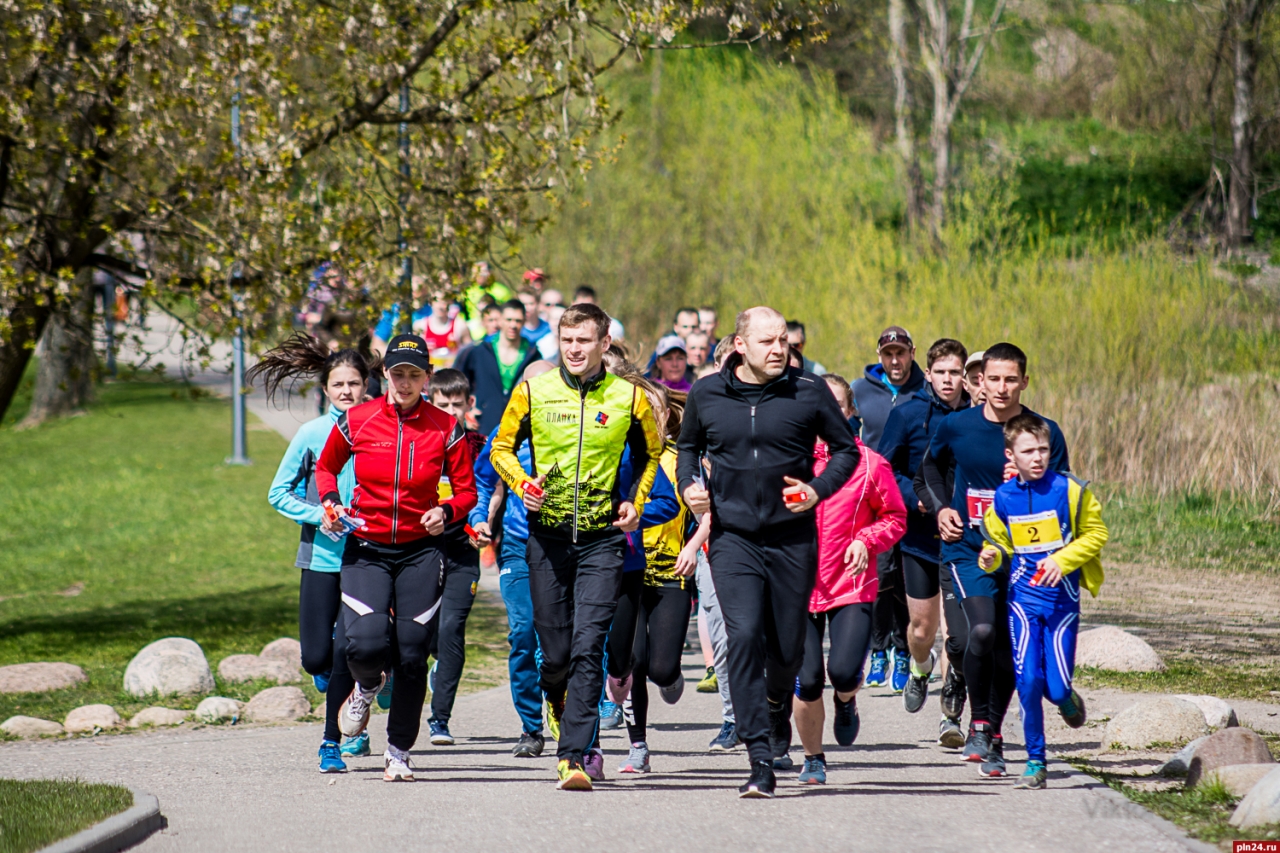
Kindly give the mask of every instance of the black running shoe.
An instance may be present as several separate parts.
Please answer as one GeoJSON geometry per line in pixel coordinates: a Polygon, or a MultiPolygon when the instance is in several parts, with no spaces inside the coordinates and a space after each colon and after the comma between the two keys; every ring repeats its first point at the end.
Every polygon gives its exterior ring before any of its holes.
{"type": "Polygon", "coordinates": [[[936,653],[931,650],[929,659],[928,670],[924,676],[917,676],[909,667],[908,672],[908,679],[903,691],[904,708],[909,713],[916,713],[923,707],[927,699],[930,676],[937,662],[936,653]]]}
{"type": "Polygon", "coordinates": [[[840,701],[838,697],[833,695],[834,715],[833,725],[835,738],[838,744],[842,746],[848,746],[854,743],[860,730],[860,719],[856,702],[856,695],[847,703],[840,701]]]}
{"type": "Polygon", "coordinates": [[[966,685],[962,674],[956,667],[952,666],[948,668],[941,692],[941,701],[943,714],[952,719],[958,720],[962,717],[966,698],[966,685]]]}
{"type": "Polygon", "coordinates": [[[964,761],[973,762],[982,762],[986,760],[992,741],[991,726],[985,722],[977,724],[971,724],[968,737],[962,749],[961,754],[964,761]]]}
{"type": "Polygon", "coordinates": [[[791,770],[794,764],[788,753],[791,745],[792,728],[787,706],[783,704],[776,705],[770,701],[768,706],[770,729],[769,737],[771,753],[773,757],[773,768],[779,770],[791,770]]]}
{"type": "Polygon", "coordinates": [[[1084,725],[1087,719],[1087,712],[1084,700],[1073,688],[1070,695],[1058,708],[1065,723],[1073,729],[1078,729],[1084,725]]]}
{"type": "Polygon", "coordinates": [[[741,798],[773,798],[776,786],[776,776],[769,762],[760,761],[752,763],[752,771],[749,780],[739,788],[741,798]]]}
{"type": "Polygon", "coordinates": [[[535,733],[523,732],[512,752],[513,756],[519,758],[535,758],[542,754],[545,744],[545,739],[541,733],[535,733]]]}
{"type": "Polygon", "coordinates": [[[991,740],[986,759],[981,764],[979,768],[979,775],[988,778],[1000,778],[1007,775],[1005,760],[1003,754],[1003,738],[999,735],[994,735],[991,740]]]}
{"type": "Polygon", "coordinates": [[[960,749],[964,746],[966,739],[959,721],[951,718],[943,717],[940,722],[938,744],[946,749],[960,749]]]}

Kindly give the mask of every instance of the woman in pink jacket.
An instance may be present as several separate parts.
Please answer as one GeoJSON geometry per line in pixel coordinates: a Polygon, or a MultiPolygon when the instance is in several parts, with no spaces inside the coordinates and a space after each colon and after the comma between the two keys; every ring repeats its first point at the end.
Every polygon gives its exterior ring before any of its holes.
{"type": "MultiPolygon", "coordinates": [[[[853,743],[860,727],[855,694],[861,683],[871,628],[871,613],[878,587],[876,555],[891,548],[905,533],[906,512],[897,482],[888,461],[859,442],[861,460],[847,484],[817,507],[818,565],[804,649],[804,659],[797,681],[794,711],[796,726],[806,755],[799,782],[820,785],[826,782],[825,756],[822,749],[824,672],[822,648],[825,631],[830,630],[830,649],[826,670],[834,690],[834,731],[837,742],[844,747],[853,743]]],[[[830,374],[824,376],[847,418],[853,414],[853,399],[849,384],[841,377],[830,374]]],[[[827,456],[826,444],[817,444],[815,474],[825,468],[827,456]]]]}

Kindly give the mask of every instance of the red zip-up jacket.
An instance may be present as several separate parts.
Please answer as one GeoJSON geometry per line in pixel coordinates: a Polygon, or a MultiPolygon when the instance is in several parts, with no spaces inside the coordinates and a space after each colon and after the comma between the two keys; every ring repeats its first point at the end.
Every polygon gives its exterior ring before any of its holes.
{"type": "Polygon", "coordinates": [[[353,407],[338,418],[317,461],[315,476],[320,499],[340,502],[336,476],[353,456],[356,484],[349,510],[367,522],[359,537],[386,544],[405,543],[428,536],[420,520],[423,514],[439,505],[444,507],[446,524],[456,519],[464,519],[477,502],[473,453],[462,426],[451,416],[424,400],[403,416],[389,396],[353,407]],[[442,473],[447,474],[453,495],[441,503],[438,492],[442,473]]]}

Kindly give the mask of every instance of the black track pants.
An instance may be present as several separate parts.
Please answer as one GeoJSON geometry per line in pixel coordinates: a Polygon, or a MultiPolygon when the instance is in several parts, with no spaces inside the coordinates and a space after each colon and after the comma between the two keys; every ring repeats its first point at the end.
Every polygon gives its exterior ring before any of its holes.
{"type": "Polygon", "coordinates": [[[883,552],[877,556],[877,568],[879,579],[877,597],[873,608],[870,646],[872,651],[888,651],[891,647],[903,655],[908,654],[906,634],[910,619],[906,601],[905,581],[898,549],[896,545],[891,551],[883,552]]]}
{"type": "Polygon", "coordinates": [[[602,661],[606,637],[614,617],[620,589],[625,537],[617,528],[591,535],[580,534],[578,542],[541,531],[532,531],[528,545],[529,579],[535,626],[542,654],[540,682],[544,694],[553,701],[565,700],[557,751],[558,758],[581,761],[582,755],[595,742],[598,723],[598,705],[603,685],[602,661]]]}
{"type": "Polygon", "coordinates": [[[438,662],[431,702],[431,721],[448,725],[465,661],[465,637],[466,623],[473,605],[480,575],[479,553],[466,542],[451,541],[446,545],[445,575],[437,626],[432,635],[435,656],[438,662]]]}
{"type": "Polygon", "coordinates": [[[995,733],[999,733],[1015,688],[1015,678],[1006,602],[1003,591],[999,597],[971,596],[961,601],[969,626],[968,644],[964,658],[964,672],[970,703],[972,721],[989,721],[995,733]]]}
{"type": "Polygon", "coordinates": [[[860,685],[871,631],[873,605],[869,603],[856,603],[809,615],[804,648],[804,660],[799,673],[796,696],[803,701],[810,702],[820,700],[824,691],[823,639],[828,625],[830,630],[830,646],[826,663],[826,671],[835,692],[851,692],[860,685]]]}
{"type": "Polygon", "coordinates": [[[944,647],[950,666],[956,669],[958,673],[964,674],[964,657],[968,642],[968,621],[959,598],[954,592],[954,582],[947,567],[940,565],[939,583],[942,600],[942,605],[946,621],[946,637],[944,647]]]}
{"type": "Polygon", "coordinates": [[[711,572],[726,627],[730,690],[740,738],[746,743],[751,762],[770,761],[768,703],[788,703],[803,656],[809,601],[816,573],[816,532],[811,519],[746,535],[713,527],[709,549],[711,572]]]}
{"type": "Polygon", "coordinates": [[[631,712],[626,721],[631,742],[646,741],[649,698],[647,683],[650,679],[660,687],[668,687],[676,683],[681,674],[680,664],[692,605],[692,590],[671,586],[658,587],[646,586],[641,590],[639,614],[634,635],[633,682],[631,690],[631,712]]]}

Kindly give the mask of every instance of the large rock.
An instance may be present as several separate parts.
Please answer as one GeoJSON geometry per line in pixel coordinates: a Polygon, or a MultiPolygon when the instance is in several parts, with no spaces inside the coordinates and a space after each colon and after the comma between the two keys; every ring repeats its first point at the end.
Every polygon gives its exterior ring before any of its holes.
{"type": "Polygon", "coordinates": [[[1243,829],[1269,824],[1280,823],[1280,768],[1273,768],[1271,772],[1258,781],[1238,805],[1229,821],[1232,826],[1243,829]]]}
{"type": "Polygon", "coordinates": [[[1238,798],[1244,797],[1263,778],[1276,769],[1274,764],[1243,764],[1220,767],[1207,774],[1200,782],[1205,783],[1216,781],[1222,784],[1230,794],[1238,798]]]}
{"type": "Polygon", "coordinates": [[[147,725],[158,726],[171,726],[183,723],[186,719],[190,712],[160,707],[149,707],[140,712],[130,720],[129,726],[135,728],[147,725]]]}
{"type": "Polygon", "coordinates": [[[78,707],[69,712],[63,724],[66,731],[70,733],[79,733],[92,732],[98,729],[111,729],[121,725],[121,719],[116,711],[111,706],[103,704],[93,704],[78,707]]]}
{"type": "Polygon", "coordinates": [[[201,701],[195,711],[196,717],[204,722],[213,723],[225,720],[235,720],[240,714],[242,704],[236,700],[227,697],[211,696],[201,701]]]}
{"type": "Polygon", "coordinates": [[[1185,777],[1188,772],[1190,763],[1198,746],[1208,739],[1207,735],[1191,741],[1155,771],[1157,775],[1165,777],[1185,777]]]}
{"type": "Polygon", "coordinates": [[[260,657],[273,660],[277,660],[289,665],[295,670],[301,670],[302,666],[301,646],[299,641],[292,638],[284,637],[271,642],[264,646],[260,653],[260,657]]]}
{"type": "Polygon", "coordinates": [[[197,695],[212,692],[215,686],[212,672],[199,645],[190,639],[173,637],[156,641],[143,648],[128,665],[124,678],[124,689],[133,696],[144,697],[154,695],[197,695]]]}
{"type": "Polygon", "coordinates": [[[1246,764],[1275,764],[1274,760],[1264,739],[1250,729],[1234,727],[1219,731],[1207,738],[1195,751],[1188,768],[1187,787],[1193,787],[1211,772],[1221,767],[1246,764]]]}
{"type": "Polygon", "coordinates": [[[1213,729],[1222,729],[1239,725],[1237,716],[1231,705],[1223,700],[1213,696],[1203,695],[1180,694],[1175,697],[1191,702],[1199,707],[1204,715],[1207,725],[1213,729]]]}
{"type": "Polygon", "coordinates": [[[1153,697],[1144,699],[1119,714],[1109,722],[1103,747],[1143,749],[1159,744],[1188,742],[1206,733],[1206,726],[1203,714],[1197,706],[1187,701],[1170,697],[1153,697]]]}
{"type": "Polygon", "coordinates": [[[261,679],[273,680],[278,684],[286,684],[300,680],[300,672],[297,667],[281,660],[264,658],[256,655],[241,654],[227,657],[220,662],[218,669],[219,676],[226,681],[232,683],[239,683],[261,679]]]}
{"type": "Polygon", "coordinates": [[[1164,670],[1164,663],[1152,647],[1139,637],[1113,626],[1102,626],[1082,632],[1078,635],[1075,661],[1077,665],[1122,672],[1146,672],[1164,670]]]}
{"type": "Polygon", "coordinates": [[[301,689],[290,686],[280,686],[263,690],[253,697],[243,710],[243,718],[248,721],[257,722],[276,722],[295,721],[311,713],[311,706],[301,689]]]}
{"type": "Polygon", "coordinates": [[[53,662],[18,664],[0,667],[0,694],[25,693],[41,693],[70,687],[88,680],[86,675],[80,667],[69,663],[53,662]]]}
{"type": "Polygon", "coordinates": [[[0,729],[12,736],[25,738],[46,735],[58,735],[64,733],[63,726],[53,721],[19,715],[9,718],[0,724],[0,729]]]}

